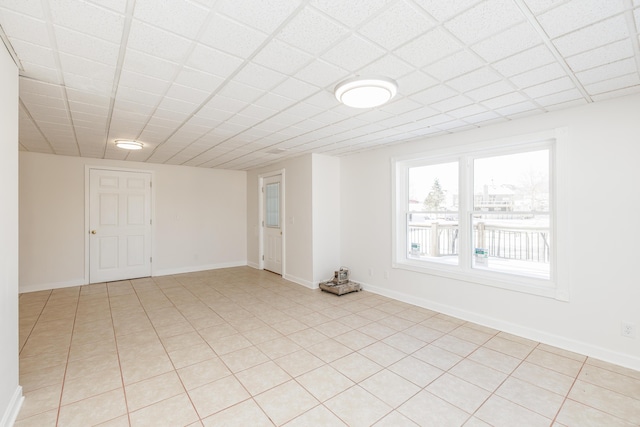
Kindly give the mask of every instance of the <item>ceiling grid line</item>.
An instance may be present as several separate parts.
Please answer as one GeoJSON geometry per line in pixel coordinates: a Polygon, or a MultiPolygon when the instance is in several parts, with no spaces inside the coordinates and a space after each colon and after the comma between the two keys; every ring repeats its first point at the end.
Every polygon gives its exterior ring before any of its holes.
{"type": "Polygon", "coordinates": [[[136,0],[127,0],[127,4],[125,14],[125,19],[121,38],[121,42],[116,65],[109,103],[107,120],[106,121],[105,138],[102,158],[105,158],[110,140],[111,125],[120,82],[124,60],[126,56],[127,47],[132,21],[133,12],[136,0]]]}

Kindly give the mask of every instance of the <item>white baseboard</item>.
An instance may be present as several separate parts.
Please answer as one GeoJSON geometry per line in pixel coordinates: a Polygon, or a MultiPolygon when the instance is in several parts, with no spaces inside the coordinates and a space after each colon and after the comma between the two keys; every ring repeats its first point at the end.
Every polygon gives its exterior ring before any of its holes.
{"type": "Polygon", "coordinates": [[[15,422],[24,400],[24,397],[22,393],[22,387],[18,386],[13,395],[0,421],[0,427],[12,427],[15,422]]]}
{"type": "Polygon", "coordinates": [[[72,287],[85,285],[86,283],[84,279],[76,279],[74,280],[66,281],[62,282],[50,283],[46,283],[27,285],[23,285],[19,286],[19,293],[27,293],[40,291],[72,287]]]}
{"type": "Polygon", "coordinates": [[[614,351],[595,345],[560,336],[547,332],[522,326],[503,320],[460,309],[452,306],[441,304],[422,298],[360,282],[364,290],[414,305],[502,331],[539,342],[598,359],[631,369],[640,371],[640,358],[614,351]]]}
{"type": "Polygon", "coordinates": [[[319,287],[316,285],[311,281],[306,280],[295,276],[286,274],[287,275],[282,275],[284,279],[295,283],[301,285],[310,289],[315,289],[319,287]]]}
{"type": "Polygon", "coordinates": [[[247,266],[247,261],[245,260],[233,262],[219,263],[206,265],[192,266],[169,269],[157,270],[153,272],[153,277],[188,273],[204,271],[208,270],[212,270],[235,267],[247,266]]]}
{"type": "Polygon", "coordinates": [[[258,263],[250,262],[252,261],[248,262],[247,261],[247,266],[248,266],[255,269],[260,269],[259,265],[258,263]]]}

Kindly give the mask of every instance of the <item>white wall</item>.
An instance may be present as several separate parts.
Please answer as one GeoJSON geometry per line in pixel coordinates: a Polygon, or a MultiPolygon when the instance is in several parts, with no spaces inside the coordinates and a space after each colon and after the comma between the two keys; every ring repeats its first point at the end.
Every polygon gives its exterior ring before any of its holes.
{"type": "Polygon", "coordinates": [[[85,165],[100,167],[112,167],[154,171],[154,256],[152,268],[153,276],[241,265],[246,265],[246,172],[70,157],[20,152],[20,291],[27,291],[85,284],[85,165]]]}
{"type": "Polygon", "coordinates": [[[313,287],[312,206],[312,155],[307,155],[286,160],[264,168],[249,171],[247,175],[247,256],[248,264],[256,268],[259,266],[260,249],[259,244],[259,194],[258,184],[260,175],[282,170],[285,171],[285,180],[284,257],[285,261],[283,274],[284,278],[308,287],[313,287]]]}
{"type": "Polygon", "coordinates": [[[313,260],[313,278],[314,286],[317,286],[319,282],[327,280],[333,277],[333,272],[339,268],[341,259],[340,254],[340,159],[315,153],[312,157],[312,194],[313,260]]]}
{"type": "Polygon", "coordinates": [[[640,94],[618,99],[520,119],[458,134],[433,138],[343,158],[341,164],[341,196],[342,263],[350,267],[354,279],[365,283],[367,289],[463,318],[640,370],[640,332],[633,340],[620,335],[620,322],[631,322],[640,328],[640,290],[637,267],[640,238],[640,191],[636,188],[640,180],[640,119],[640,94]],[[561,127],[568,127],[569,195],[566,201],[570,214],[570,229],[567,256],[557,261],[570,269],[570,301],[568,302],[399,269],[392,269],[391,238],[391,157],[426,152],[431,148],[466,144],[550,130],[561,127]],[[390,278],[383,278],[386,270],[390,278]]]}
{"type": "Polygon", "coordinates": [[[18,71],[16,66],[2,43],[0,43],[0,86],[2,94],[0,98],[0,423],[1,427],[12,425],[23,399],[21,388],[18,384],[18,71]]]}

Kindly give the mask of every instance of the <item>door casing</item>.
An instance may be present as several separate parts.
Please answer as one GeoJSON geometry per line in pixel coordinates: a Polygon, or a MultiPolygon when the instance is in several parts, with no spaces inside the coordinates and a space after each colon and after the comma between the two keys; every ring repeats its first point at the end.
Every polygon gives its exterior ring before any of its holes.
{"type": "MultiPolygon", "coordinates": [[[[152,184],[155,182],[155,172],[151,170],[123,168],[85,165],[85,213],[84,230],[85,240],[84,253],[85,257],[84,280],[85,285],[90,283],[90,196],[90,170],[102,170],[141,173],[146,173],[151,175],[151,199],[150,203],[152,224],[151,225],[151,258],[155,259],[155,229],[156,225],[155,216],[155,191],[156,187],[152,184]]],[[[154,264],[152,260],[151,265],[151,274],[153,277],[154,264]]]]}
{"type": "Polygon", "coordinates": [[[286,212],[285,169],[273,171],[258,175],[258,198],[259,216],[258,220],[259,238],[259,250],[258,265],[259,269],[264,270],[265,261],[264,260],[264,241],[265,243],[263,221],[265,220],[264,215],[264,199],[262,191],[265,178],[281,175],[281,191],[280,195],[281,199],[281,218],[282,244],[281,249],[282,253],[281,257],[282,261],[282,277],[285,277],[286,271],[286,212]]]}

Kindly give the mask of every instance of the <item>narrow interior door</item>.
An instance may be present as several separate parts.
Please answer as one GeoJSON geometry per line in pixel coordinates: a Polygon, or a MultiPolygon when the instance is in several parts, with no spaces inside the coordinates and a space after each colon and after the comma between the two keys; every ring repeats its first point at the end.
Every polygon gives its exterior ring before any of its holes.
{"type": "Polygon", "coordinates": [[[94,169],[90,169],[89,231],[89,278],[90,283],[95,283],[151,276],[151,174],[147,173],[94,169]]]}
{"type": "Polygon", "coordinates": [[[263,250],[264,256],[264,269],[278,274],[282,274],[282,202],[281,175],[265,178],[263,182],[263,195],[264,199],[263,203],[264,209],[263,238],[264,246],[263,250]]]}

